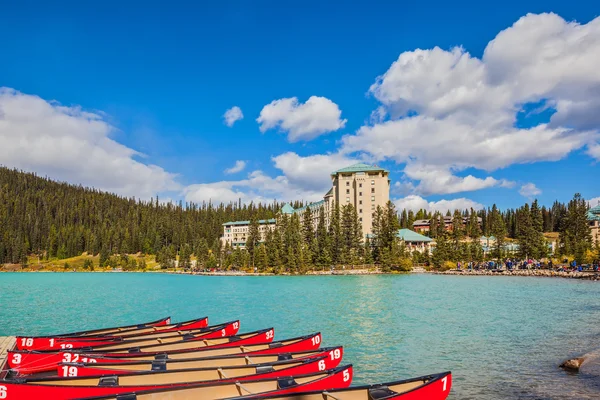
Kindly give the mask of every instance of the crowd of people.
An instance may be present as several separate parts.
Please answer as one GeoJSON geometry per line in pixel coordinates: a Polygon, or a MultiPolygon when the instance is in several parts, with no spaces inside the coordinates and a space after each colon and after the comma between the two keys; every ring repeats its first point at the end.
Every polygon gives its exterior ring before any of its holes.
{"type": "Polygon", "coordinates": [[[497,261],[475,262],[471,262],[464,264],[460,262],[457,263],[457,270],[467,269],[468,270],[505,270],[509,271],[516,270],[521,270],[544,269],[553,270],[561,272],[568,271],[591,271],[598,272],[600,269],[600,264],[598,260],[596,260],[590,264],[579,264],[574,260],[570,262],[566,258],[562,263],[555,265],[552,260],[517,259],[513,258],[505,258],[507,259],[497,261]]]}

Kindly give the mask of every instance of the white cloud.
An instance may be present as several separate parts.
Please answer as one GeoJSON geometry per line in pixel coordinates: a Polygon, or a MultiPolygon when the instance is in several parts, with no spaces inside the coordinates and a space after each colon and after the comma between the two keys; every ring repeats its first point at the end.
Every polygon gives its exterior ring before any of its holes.
{"type": "Polygon", "coordinates": [[[448,200],[444,199],[437,201],[429,201],[417,195],[410,195],[403,198],[400,198],[393,201],[399,211],[404,209],[416,211],[423,209],[430,211],[438,211],[444,213],[449,210],[452,212],[457,209],[459,210],[463,210],[472,208],[476,210],[483,209],[483,205],[467,198],[460,198],[448,200]]]}
{"type": "Polygon", "coordinates": [[[184,192],[186,200],[195,202],[210,201],[217,203],[221,202],[226,203],[240,199],[244,202],[255,201],[269,202],[275,199],[282,201],[300,200],[309,201],[320,201],[333,184],[329,173],[352,164],[357,161],[338,154],[314,155],[304,157],[292,152],[288,152],[271,158],[275,167],[283,173],[272,178],[259,170],[249,173],[247,179],[224,181],[192,185],[188,186],[184,192]]]}
{"type": "Polygon", "coordinates": [[[236,121],[240,120],[244,118],[241,108],[237,106],[233,106],[233,107],[227,110],[226,111],[223,116],[225,125],[229,127],[232,127],[236,121]]]}
{"type": "Polygon", "coordinates": [[[314,155],[303,157],[293,152],[288,152],[272,158],[276,168],[280,169],[287,178],[293,185],[313,191],[326,191],[331,187],[332,183],[330,174],[336,170],[357,163],[352,159],[339,154],[314,155]]]}
{"type": "Polygon", "coordinates": [[[416,163],[408,162],[404,170],[405,176],[413,180],[419,181],[419,184],[413,189],[414,193],[426,196],[432,194],[449,194],[461,192],[474,191],[495,186],[507,187],[511,185],[511,182],[504,180],[499,180],[492,177],[487,177],[483,179],[468,175],[464,177],[460,177],[452,174],[450,170],[430,165],[421,165],[416,163]]]}
{"type": "Polygon", "coordinates": [[[542,193],[542,192],[535,184],[531,183],[527,183],[523,185],[520,187],[519,192],[522,196],[529,198],[532,198],[542,193]]]}
{"type": "Polygon", "coordinates": [[[244,170],[246,166],[246,162],[242,160],[237,160],[234,166],[230,168],[224,170],[224,173],[227,174],[232,174],[240,172],[244,170]]]}
{"type": "Polygon", "coordinates": [[[589,200],[588,199],[588,204],[590,207],[594,207],[600,205],[600,197],[595,197],[597,198],[593,198],[589,200]]]}
{"type": "Polygon", "coordinates": [[[270,202],[274,200],[285,201],[299,200],[310,201],[317,201],[323,198],[325,192],[321,190],[311,190],[292,184],[287,177],[282,175],[274,177],[268,176],[261,171],[257,170],[250,173],[246,179],[234,181],[224,181],[190,185],[184,191],[186,201],[198,202],[227,203],[240,199],[245,203],[252,201],[270,202]]]}
{"type": "Polygon", "coordinates": [[[347,121],[346,119],[341,119],[341,111],[336,103],[324,97],[312,96],[304,103],[299,103],[297,97],[279,99],[273,101],[269,104],[264,106],[257,121],[260,125],[260,131],[264,133],[268,130],[279,127],[281,131],[288,132],[288,140],[293,143],[302,140],[308,141],[328,132],[335,131],[344,127],[347,121]]]}
{"type": "Polygon", "coordinates": [[[592,145],[590,145],[588,146],[588,150],[587,152],[590,156],[599,161],[600,161],[600,143],[592,145]]]}
{"type": "MultiPolygon", "coordinates": [[[[572,151],[587,147],[587,154],[600,160],[598,97],[600,90],[600,23],[600,17],[586,24],[570,23],[553,14],[529,15],[498,34],[488,45],[481,60],[472,56],[461,47],[446,51],[437,47],[430,50],[417,50],[403,53],[371,87],[370,92],[389,113],[392,119],[384,122],[380,119],[360,128],[355,134],[343,137],[341,152],[345,154],[366,153],[376,160],[392,160],[400,164],[407,162],[405,176],[418,181],[415,193],[432,194],[475,190],[493,186],[510,186],[510,182],[492,177],[476,178],[472,176],[462,177],[455,175],[469,167],[491,172],[514,164],[561,160],[572,151]],[[549,122],[526,128],[516,127],[517,114],[526,103],[541,103],[557,110],[549,122]]],[[[376,110],[375,116],[383,114],[376,110]]]]}
{"type": "Polygon", "coordinates": [[[68,107],[7,88],[0,88],[0,164],[49,176],[54,179],[89,186],[123,195],[149,198],[161,192],[180,189],[175,180],[175,176],[158,166],[137,161],[134,157],[142,155],[108,137],[116,129],[105,121],[100,113],[92,113],[84,111],[79,107],[68,107]]]}

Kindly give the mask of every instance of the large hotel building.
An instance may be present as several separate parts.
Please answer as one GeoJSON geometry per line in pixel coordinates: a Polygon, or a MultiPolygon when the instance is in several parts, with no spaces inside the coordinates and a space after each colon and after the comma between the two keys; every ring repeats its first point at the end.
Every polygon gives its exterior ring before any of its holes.
{"type": "MultiPolygon", "coordinates": [[[[352,204],[357,211],[359,220],[362,225],[362,231],[364,236],[372,232],[373,213],[378,206],[384,207],[389,200],[390,180],[388,171],[382,168],[362,163],[358,163],[331,173],[332,187],[325,195],[323,200],[309,204],[303,208],[293,209],[290,204],[286,204],[281,210],[281,214],[298,214],[301,220],[306,209],[310,207],[313,217],[313,222],[316,228],[321,212],[325,212],[325,225],[329,226],[331,213],[336,203],[341,207],[347,204],[352,204]]],[[[250,221],[231,221],[223,224],[223,233],[221,240],[224,245],[228,244],[234,247],[244,248],[249,230],[250,221]]],[[[267,230],[273,229],[277,223],[277,219],[259,220],[259,230],[261,237],[261,242],[265,240],[267,230]]]]}

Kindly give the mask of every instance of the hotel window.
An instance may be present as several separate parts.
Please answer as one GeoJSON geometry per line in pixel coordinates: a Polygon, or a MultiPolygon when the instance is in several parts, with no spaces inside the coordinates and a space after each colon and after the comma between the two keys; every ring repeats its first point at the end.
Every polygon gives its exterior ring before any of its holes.
{"type": "Polygon", "coordinates": [[[350,194],[350,189],[347,189],[346,192],[346,194],[350,194]]]}
{"type": "Polygon", "coordinates": [[[359,200],[359,205],[362,205],[362,200],[359,200]]]}
{"type": "Polygon", "coordinates": [[[350,197],[347,197],[346,200],[346,202],[350,202],[350,197]]]}
{"type": "Polygon", "coordinates": [[[350,186],[350,182],[348,180],[346,183],[346,186],[350,186]]]}
{"type": "Polygon", "coordinates": [[[362,196],[362,192],[359,192],[359,196],[362,196]]]}
{"type": "Polygon", "coordinates": [[[362,188],[362,183],[359,183],[359,187],[362,188]]]}
{"type": "Polygon", "coordinates": [[[371,196],[371,201],[375,201],[375,196],[371,196]]]}
{"type": "Polygon", "coordinates": [[[359,209],[359,213],[362,213],[364,211],[361,209],[359,209]]]}
{"type": "Polygon", "coordinates": [[[375,193],[375,188],[371,188],[371,193],[375,193]]]}
{"type": "Polygon", "coordinates": [[[362,222],[362,218],[363,217],[359,218],[359,222],[362,222]]]}
{"type": "Polygon", "coordinates": [[[374,185],[375,184],[375,180],[371,180],[371,185],[374,185]]]}
{"type": "Polygon", "coordinates": [[[375,206],[373,203],[371,206],[372,211],[373,210],[375,210],[375,206]]]}

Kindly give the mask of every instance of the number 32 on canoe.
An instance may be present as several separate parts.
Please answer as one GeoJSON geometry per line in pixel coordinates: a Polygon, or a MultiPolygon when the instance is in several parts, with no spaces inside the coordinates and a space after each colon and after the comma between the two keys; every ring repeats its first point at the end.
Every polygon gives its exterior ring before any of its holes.
{"type": "Polygon", "coordinates": [[[267,331],[265,335],[266,340],[268,340],[268,341],[273,339],[274,335],[274,330],[270,329],[272,330],[267,331]]]}

